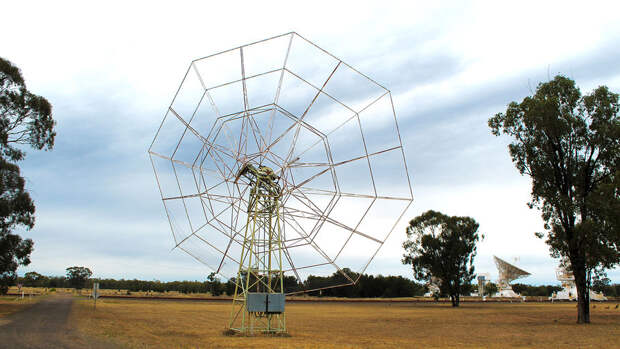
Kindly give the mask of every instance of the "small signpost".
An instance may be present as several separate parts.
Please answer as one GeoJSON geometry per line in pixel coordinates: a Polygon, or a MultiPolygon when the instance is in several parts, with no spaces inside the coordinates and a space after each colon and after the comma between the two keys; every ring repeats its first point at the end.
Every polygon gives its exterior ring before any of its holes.
{"type": "Polygon", "coordinates": [[[93,296],[94,302],[94,307],[96,310],[96,303],[97,299],[99,296],[99,283],[93,283],[92,298],[93,296]]]}
{"type": "Polygon", "coordinates": [[[23,301],[24,297],[24,292],[22,290],[22,284],[20,283],[17,284],[18,290],[18,298],[19,300],[21,294],[21,298],[23,301]]]}

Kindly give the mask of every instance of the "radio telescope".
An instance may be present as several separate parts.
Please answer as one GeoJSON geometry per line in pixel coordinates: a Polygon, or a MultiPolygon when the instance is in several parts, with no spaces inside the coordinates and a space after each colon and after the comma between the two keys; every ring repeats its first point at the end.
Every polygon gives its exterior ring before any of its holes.
{"type": "Polygon", "coordinates": [[[519,297],[519,295],[515,293],[510,285],[512,281],[529,276],[531,274],[495,256],[494,257],[494,261],[498,270],[499,275],[498,278],[498,291],[497,296],[502,297],[519,297]]]}
{"type": "Polygon", "coordinates": [[[413,200],[408,173],[390,91],[376,82],[296,33],[288,33],[197,59],[192,61],[148,151],[176,246],[219,275],[235,283],[229,329],[241,333],[286,332],[284,295],[353,284],[366,269],[413,200]],[[328,278],[309,278],[310,275],[332,275],[328,278]]]}
{"type": "MultiPolygon", "coordinates": [[[[556,279],[561,282],[562,290],[553,293],[550,298],[553,300],[566,300],[577,301],[577,289],[575,281],[575,277],[570,269],[570,262],[565,261],[556,268],[556,279]]],[[[589,292],[589,296],[591,300],[600,301],[604,301],[608,299],[606,298],[602,292],[596,292],[590,289],[589,292]]]]}
{"type": "MultiPolygon", "coordinates": [[[[562,290],[553,294],[551,298],[555,300],[577,300],[577,292],[574,275],[567,267],[561,264],[556,270],[556,279],[561,282],[562,290]]],[[[565,263],[569,265],[568,261],[565,263]]]]}

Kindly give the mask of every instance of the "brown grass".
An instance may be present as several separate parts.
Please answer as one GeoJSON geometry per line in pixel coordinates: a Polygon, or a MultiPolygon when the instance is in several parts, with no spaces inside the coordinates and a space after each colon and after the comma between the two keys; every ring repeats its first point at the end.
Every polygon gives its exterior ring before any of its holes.
{"type": "MultiPolygon", "coordinates": [[[[19,295],[22,291],[26,296],[31,295],[46,295],[62,293],[63,294],[77,294],[80,292],[72,288],[55,288],[33,287],[23,287],[20,289],[16,286],[10,286],[8,292],[10,294],[19,295]]],[[[91,290],[85,289],[81,291],[81,294],[85,295],[90,293],[91,290]]]]}
{"type": "Polygon", "coordinates": [[[455,309],[446,304],[414,303],[287,303],[287,323],[291,337],[231,337],[223,334],[231,306],[226,302],[196,302],[101,299],[97,303],[97,309],[93,310],[92,301],[82,300],[75,304],[70,321],[85,335],[97,337],[137,348],[372,348],[579,348],[620,348],[620,309],[615,309],[615,304],[598,304],[592,311],[592,325],[575,325],[576,309],[574,303],[545,304],[541,303],[489,304],[469,303],[455,309]]]}
{"type": "MultiPolygon", "coordinates": [[[[13,313],[21,310],[33,304],[37,301],[37,299],[28,297],[22,299],[16,296],[0,296],[0,319],[5,317],[13,313]]],[[[0,323],[2,323],[1,319],[0,323]]]]}

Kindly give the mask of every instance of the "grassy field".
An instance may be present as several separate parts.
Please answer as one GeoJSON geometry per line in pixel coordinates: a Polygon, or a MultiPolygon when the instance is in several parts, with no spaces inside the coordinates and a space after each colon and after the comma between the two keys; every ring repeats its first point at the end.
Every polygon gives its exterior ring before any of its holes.
{"type": "Polygon", "coordinates": [[[100,299],[94,311],[91,301],[81,300],[75,304],[71,316],[72,323],[81,333],[137,348],[481,348],[620,348],[620,312],[615,303],[600,303],[592,306],[592,324],[584,326],[575,324],[576,310],[574,303],[535,303],[493,304],[469,303],[455,309],[446,304],[416,303],[287,303],[287,322],[291,337],[227,337],[222,334],[230,312],[230,305],[226,302],[201,302],[100,299]]]}
{"type": "Polygon", "coordinates": [[[35,298],[25,297],[23,300],[18,297],[14,296],[0,296],[0,325],[4,323],[3,318],[13,313],[23,309],[29,306],[38,300],[35,298]]]}

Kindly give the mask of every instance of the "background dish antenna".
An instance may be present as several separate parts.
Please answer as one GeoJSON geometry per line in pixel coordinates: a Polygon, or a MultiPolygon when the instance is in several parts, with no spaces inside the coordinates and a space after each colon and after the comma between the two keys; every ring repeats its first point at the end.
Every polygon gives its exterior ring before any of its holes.
{"type": "Polygon", "coordinates": [[[495,256],[494,257],[494,261],[498,270],[498,295],[504,297],[519,297],[512,289],[509,282],[532,275],[530,273],[511,264],[495,256]]]}
{"type": "MultiPolygon", "coordinates": [[[[553,293],[550,298],[553,300],[570,300],[577,301],[577,290],[575,280],[573,273],[570,269],[570,262],[565,261],[556,268],[556,279],[561,282],[562,290],[553,293]]],[[[590,289],[589,294],[591,300],[600,301],[604,301],[608,299],[606,298],[602,292],[596,292],[590,289]]]]}

